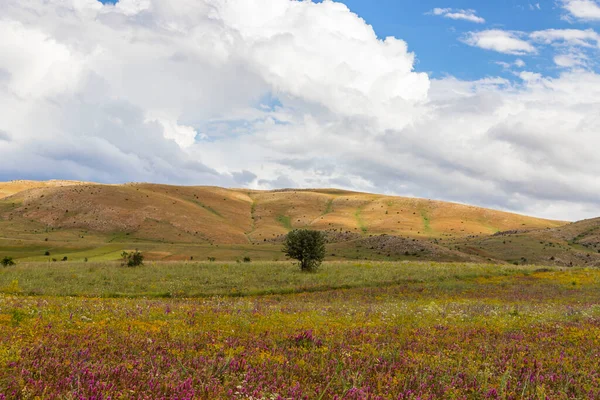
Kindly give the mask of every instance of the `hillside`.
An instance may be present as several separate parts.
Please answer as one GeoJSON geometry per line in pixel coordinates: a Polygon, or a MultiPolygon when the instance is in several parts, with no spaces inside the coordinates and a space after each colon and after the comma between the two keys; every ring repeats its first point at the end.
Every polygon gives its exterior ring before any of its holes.
{"type": "Polygon", "coordinates": [[[275,239],[295,228],[308,228],[355,235],[349,239],[339,240],[332,247],[345,258],[376,257],[418,257],[434,254],[436,259],[475,260],[483,255],[465,253],[444,247],[450,241],[462,240],[474,236],[487,237],[497,232],[517,229],[527,231],[561,227],[566,223],[447,202],[352,192],[332,189],[260,191],[211,187],[175,186],[139,183],[112,185],[65,181],[36,182],[17,181],[0,184],[0,245],[5,251],[22,252],[25,257],[40,257],[46,252],[41,249],[52,247],[63,253],[83,253],[104,247],[112,258],[125,244],[153,251],[156,258],[184,258],[204,255],[219,246],[219,256],[235,258],[250,251],[256,258],[282,257],[275,239]]]}
{"type": "Polygon", "coordinates": [[[13,180],[15,181],[4,182],[0,182],[0,199],[7,197],[12,195],[26,190],[35,188],[54,187],[60,187],[78,185],[84,185],[88,183],[84,182],[63,180],[35,181],[23,180],[13,180]]]}
{"type": "Polygon", "coordinates": [[[530,263],[549,265],[571,266],[575,265],[600,266],[600,218],[596,218],[577,222],[553,228],[529,231],[516,231],[500,232],[492,236],[457,239],[449,243],[450,247],[458,251],[482,257],[523,264],[530,263]]]}

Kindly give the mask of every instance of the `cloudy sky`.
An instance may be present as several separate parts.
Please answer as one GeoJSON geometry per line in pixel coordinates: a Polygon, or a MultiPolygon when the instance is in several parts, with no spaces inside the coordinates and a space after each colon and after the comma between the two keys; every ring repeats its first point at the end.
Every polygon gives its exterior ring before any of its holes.
{"type": "Polygon", "coordinates": [[[600,215],[600,0],[483,1],[479,0],[359,0],[314,2],[289,0],[120,0],[116,3],[91,0],[1,0],[0,5],[0,179],[76,179],[111,183],[135,181],[259,188],[330,187],[455,201],[546,217],[573,220],[600,215]]]}

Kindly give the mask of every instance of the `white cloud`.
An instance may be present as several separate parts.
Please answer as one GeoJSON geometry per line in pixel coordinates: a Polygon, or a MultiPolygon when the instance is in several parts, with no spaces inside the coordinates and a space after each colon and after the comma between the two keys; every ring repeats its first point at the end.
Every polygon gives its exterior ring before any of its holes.
{"type": "Polygon", "coordinates": [[[571,68],[583,66],[587,64],[588,58],[581,54],[576,54],[570,53],[572,54],[564,54],[556,55],[553,59],[556,65],[560,67],[567,68],[571,68]]]}
{"type": "Polygon", "coordinates": [[[40,98],[46,96],[73,90],[74,86],[73,82],[77,81],[79,73],[85,61],[63,44],[58,42],[42,30],[34,26],[26,27],[20,21],[0,20],[0,54],[5,55],[0,61],[0,68],[10,73],[9,89],[21,97],[33,97],[40,98]]]}
{"type": "Polygon", "coordinates": [[[431,15],[442,16],[445,18],[456,20],[463,20],[475,23],[482,24],[486,22],[485,19],[477,15],[476,11],[471,9],[463,9],[441,8],[435,8],[427,14],[431,15]]]}
{"type": "Polygon", "coordinates": [[[196,130],[191,126],[179,125],[177,122],[176,112],[171,113],[165,112],[158,112],[152,111],[147,113],[145,122],[157,122],[162,126],[163,132],[165,138],[174,140],[181,148],[187,148],[193,145],[198,134],[196,130]]]}
{"type": "Polygon", "coordinates": [[[600,35],[595,31],[591,29],[586,30],[568,29],[548,29],[550,30],[537,31],[530,34],[531,39],[540,43],[553,46],[558,50],[553,59],[557,66],[563,68],[574,68],[587,67],[591,65],[590,58],[587,53],[591,51],[597,51],[600,47],[600,35]]]}
{"type": "Polygon", "coordinates": [[[540,3],[530,3],[529,6],[530,10],[533,11],[538,11],[542,9],[540,3]]]}
{"type": "Polygon", "coordinates": [[[490,50],[506,54],[520,55],[533,54],[537,52],[536,48],[531,44],[521,38],[522,34],[518,32],[514,32],[495,29],[491,30],[488,30],[476,32],[470,32],[462,39],[464,43],[474,47],[478,47],[486,50],[490,50]]]}
{"type": "Polygon", "coordinates": [[[499,61],[495,63],[497,64],[508,70],[514,67],[519,68],[524,68],[526,65],[525,61],[521,59],[517,59],[513,62],[503,62],[499,61]]]}
{"type": "Polygon", "coordinates": [[[600,35],[592,29],[583,30],[573,29],[547,29],[549,30],[537,31],[530,34],[530,36],[533,40],[548,44],[562,43],[573,46],[592,47],[596,47],[600,48],[600,35]]]}
{"type": "MultiPolygon", "coordinates": [[[[451,200],[564,219],[594,216],[600,212],[600,164],[597,160],[600,96],[600,75],[571,68],[554,79],[527,69],[523,60],[511,62],[520,71],[517,83],[494,77],[476,81],[462,81],[452,77],[436,80],[414,70],[415,58],[404,41],[394,38],[379,40],[371,27],[341,3],[280,0],[122,0],[116,5],[101,5],[93,0],[5,0],[0,3],[0,123],[0,179],[31,178],[70,178],[113,182],[130,180],[266,188],[282,186],[314,187],[341,186],[347,188],[451,200]]],[[[470,34],[466,39],[471,45],[510,54],[533,54],[537,51],[522,33],[494,30],[470,34]]],[[[577,40],[594,44],[589,34],[545,33],[529,39],[545,45],[577,40]]]]}
{"type": "Polygon", "coordinates": [[[582,20],[587,20],[591,21],[596,20],[600,20],[600,3],[595,0],[562,0],[562,5],[565,10],[567,10],[571,17],[582,20]]]}

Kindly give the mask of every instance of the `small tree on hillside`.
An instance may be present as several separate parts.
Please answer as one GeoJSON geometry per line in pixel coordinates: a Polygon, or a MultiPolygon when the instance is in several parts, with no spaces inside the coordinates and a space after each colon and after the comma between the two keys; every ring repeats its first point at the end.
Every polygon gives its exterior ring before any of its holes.
{"type": "Polygon", "coordinates": [[[321,232],[312,230],[292,230],[287,236],[284,243],[283,250],[288,257],[298,260],[302,271],[309,272],[315,271],[319,267],[325,256],[325,240],[324,236],[321,232]]]}

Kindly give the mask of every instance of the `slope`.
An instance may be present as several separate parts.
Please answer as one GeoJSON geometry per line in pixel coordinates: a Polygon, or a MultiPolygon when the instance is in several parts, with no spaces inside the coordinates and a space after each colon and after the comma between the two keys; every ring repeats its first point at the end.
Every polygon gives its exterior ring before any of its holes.
{"type": "Polygon", "coordinates": [[[512,231],[502,232],[486,237],[476,237],[457,239],[449,242],[449,246],[456,250],[470,254],[516,263],[526,263],[568,266],[577,265],[600,266],[600,218],[596,218],[577,222],[554,228],[543,229],[530,231],[512,231]]]}
{"type": "MultiPolygon", "coordinates": [[[[143,248],[154,253],[156,259],[181,259],[210,253],[236,259],[238,254],[251,254],[260,258],[281,258],[278,245],[271,240],[295,228],[306,228],[356,234],[360,240],[385,235],[425,242],[433,239],[437,250],[428,252],[442,259],[470,259],[487,256],[468,254],[458,258],[456,249],[441,251],[439,247],[453,240],[462,240],[474,235],[488,235],[511,229],[533,230],[560,227],[564,222],[547,220],[453,203],[328,189],[260,191],[196,186],[176,186],[138,183],[114,185],[61,181],[40,182],[26,181],[0,183],[0,192],[5,194],[0,200],[0,255],[5,248],[24,257],[41,257],[51,247],[62,254],[88,254],[92,257],[116,258],[121,248],[143,248]]],[[[372,245],[366,246],[359,256],[370,257],[383,254],[402,259],[407,251],[411,257],[415,252],[385,238],[387,251],[372,245]]],[[[355,250],[352,241],[339,241],[338,252],[344,258],[349,256],[347,249],[355,250]]]]}

